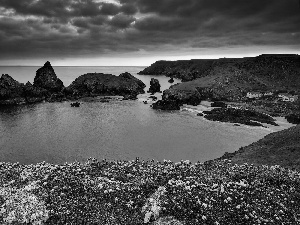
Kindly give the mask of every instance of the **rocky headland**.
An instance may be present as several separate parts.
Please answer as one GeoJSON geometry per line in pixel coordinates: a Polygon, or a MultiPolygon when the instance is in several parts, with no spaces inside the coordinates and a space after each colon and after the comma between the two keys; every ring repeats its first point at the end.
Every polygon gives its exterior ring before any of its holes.
{"type": "Polygon", "coordinates": [[[300,81],[300,77],[298,76],[300,69],[300,55],[279,55],[262,55],[255,57],[226,59],[228,58],[214,59],[202,59],[192,60],[170,61],[158,61],[143,70],[138,74],[153,75],[164,75],[181,79],[183,83],[172,87],[172,89],[180,91],[190,90],[194,91],[195,89],[200,93],[202,97],[219,100],[238,101],[240,100],[245,101],[247,92],[255,90],[268,91],[282,90],[295,91],[299,91],[300,81]]]}
{"type": "Polygon", "coordinates": [[[251,125],[260,125],[252,121],[252,117],[245,118],[249,115],[244,110],[256,111],[259,113],[275,116],[283,116],[294,123],[298,123],[299,119],[298,115],[300,111],[300,101],[298,97],[293,101],[284,101],[277,96],[281,93],[287,93],[285,94],[299,96],[300,79],[299,75],[300,71],[300,55],[262,55],[255,57],[229,59],[225,58],[219,59],[209,59],[170,61],[158,61],[139,73],[144,74],[155,75],[159,74],[182,79],[182,83],[173,85],[168,89],[163,92],[162,99],[153,105],[155,109],[169,110],[170,109],[175,110],[184,104],[198,106],[202,100],[208,100],[216,102],[225,102],[226,106],[234,106],[237,110],[224,110],[226,109],[215,110],[205,117],[208,119],[229,122],[229,121],[251,125]],[[248,93],[257,92],[260,97],[255,97],[249,98],[248,93]],[[236,115],[236,111],[244,115],[242,119],[237,119],[232,113],[236,115]]]}
{"type": "Polygon", "coordinates": [[[53,68],[48,60],[44,65],[44,66],[37,70],[36,73],[33,84],[27,82],[26,84],[20,83],[7,74],[3,74],[0,79],[0,105],[12,105],[36,103],[44,101],[53,102],[78,99],[85,97],[92,97],[104,95],[119,95],[124,97],[124,99],[135,99],[138,94],[143,93],[146,86],[144,83],[129,73],[125,72],[117,76],[109,74],[89,73],[78,77],[70,86],[65,87],[62,81],[57,77],[53,68]]]}

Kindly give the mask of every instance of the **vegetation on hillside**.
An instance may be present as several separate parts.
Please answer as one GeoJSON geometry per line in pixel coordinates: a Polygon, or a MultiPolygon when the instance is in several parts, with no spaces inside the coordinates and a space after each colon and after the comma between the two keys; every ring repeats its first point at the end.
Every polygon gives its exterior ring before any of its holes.
{"type": "Polygon", "coordinates": [[[43,162],[35,165],[20,165],[16,163],[0,163],[0,223],[9,224],[167,224],[195,224],[294,224],[300,223],[300,173],[295,171],[276,166],[233,165],[229,160],[214,162],[192,164],[188,161],[183,161],[176,163],[169,161],[160,162],[135,160],[131,161],[98,161],[93,158],[84,163],[73,163],[61,165],[55,165],[43,162]]]}

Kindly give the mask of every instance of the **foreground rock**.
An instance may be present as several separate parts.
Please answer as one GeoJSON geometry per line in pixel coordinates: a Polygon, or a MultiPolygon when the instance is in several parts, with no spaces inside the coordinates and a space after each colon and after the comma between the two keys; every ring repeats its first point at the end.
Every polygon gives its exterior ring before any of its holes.
{"type": "Polygon", "coordinates": [[[260,140],[245,147],[240,148],[239,150],[233,153],[228,153],[224,155],[221,159],[231,159],[233,163],[241,164],[245,163],[257,165],[279,165],[281,166],[300,170],[300,143],[299,139],[300,135],[300,125],[287,129],[269,134],[260,140]]]}
{"type": "Polygon", "coordinates": [[[63,82],[58,78],[57,77],[52,66],[51,65],[49,61],[48,61],[44,64],[45,65],[36,71],[36,76],[35,76],[33,85],[37,87],[43,88],[50,92],[51,93],[60,92],[64,87],[63,82]]]}
{"type": "Polygon", "coordinates": [[[231,108],[216,108],[209,111],[204,111],[205,116],[204,117],[209,120],[216,121],[224,122],[237,123],[253,126],[264,126],[260,123],[266,123],[271,125],[278,126],[279,125],[275,123],[275,119],[265,114],[260,113],[252,110],[237,109],[231,108]]]}
{"type": "Polygon", "coordinates": [[[66,92],[67,96],[71,98],[74,97],[79,98],[84,97],[88,97],[108,95],[118,95],[126,97],[128,99],[135,99],[138,94],[144,93],[143,86],[138,83],[135,79],[129,78],[125,78],[122,76],[117,76],[109,74],[97,73],[88,73],[83,75],[82,75],[75,79],[71,84],[71,85],[66,88],[66,92]]]}
{"type": "Polygon", "coordinates": [[[154,78],[151,78],[150,85],[150,89],[149,87],[148,93],[152,93],[153,94],[157,92],[160,92],[160,88],[161,86],[158,80],[154,78]]]}

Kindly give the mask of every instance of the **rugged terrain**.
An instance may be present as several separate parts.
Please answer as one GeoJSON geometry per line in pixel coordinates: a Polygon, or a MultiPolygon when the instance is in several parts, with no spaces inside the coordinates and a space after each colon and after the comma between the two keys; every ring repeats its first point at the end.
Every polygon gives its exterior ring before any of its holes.
{"type": "Polygon", "coordinates": [[[183,83],[172,86],[171,88],[179,92],[194,91],[198,91],[203,98],[210,98],[220,100],[225,100],[234,101],[245,100],[247,92],[255,90],[264,91],[299,91],[300,83],[300,55],[278,55],[261,55],[256,57],[229,59],[206,59],[179,61],[159,61],[153,64],[149,67],[140,72],[140,74],[161,74],[182,79],[183,83]]]}
{"type": "Polygon", "coordinates": [[[203,224],[220,224],[224,225],[235,224],[300,224],[300,173],[277,166],[234,165],[227,160],[207,163],[198,163],[192,164],[188,161],[183,161],[176,163],[169,161],[160,162],[135,160],[129,161],[99,161],[92,159],[84,163],[67,163],[63,165],[55,165],[43,162],[35,165],[20,165],[16,163],[0,163],[0,224],[112,224],[116,225],[139,224],[159,225],[166,224],[188,225],[203,224]]]}

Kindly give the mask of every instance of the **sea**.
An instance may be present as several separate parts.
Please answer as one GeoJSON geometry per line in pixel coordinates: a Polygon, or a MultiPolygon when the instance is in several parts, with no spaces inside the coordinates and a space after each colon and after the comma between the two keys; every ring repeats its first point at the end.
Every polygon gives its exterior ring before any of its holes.
{"type": "MultiPolygon", "coordinates": [[[[258,140],[272,132],[288,128],[292,125],[282,118],[277,118],[280,127],[271,126],[267,128],[243,126],[236,126],[232,124],[209,121],[196,114],[202,111],[211,109],[209,102],[203,102],[198,106],[191,106],[185,105],[178,111],[164,111],[154,110],[150,107],[151,103],[147,92],[138,96],[138,100],[122,101],[116,99],[109,102],[85,101],[77,108],[70,107],[70,102],[52,103],[41,103],[30,105],[9,106],[9,107],[0,106],[0,162],[18,162],[22,164],[33,164],[44,161],[55,164],[61,164],[74,161],[83,162],[91,157],[99,159],[116,160],[133,160],[137,158],[144,160],[153,160],[157,161],[168,160],[175,162],[182,160],[189,160],[193,162],[202,162],[220,157],[226,152],[233,152],[258,140]],[[150,103],[145,105],[144,101],[150,103]]],[[[77,77],[86,73],[107,73],[117,75],[127,71],[144,82],[146,86],[145,91],[149,89],[151,77],[159,80],[162,90],[169,88],[170,84],[167,77],[159,75],[138,75],[138,73],[146,67],[53,67],[57,76],[62,80],[65,86],[70,85],[77,77]]],[[[8,74],[21,83],[33,82],[38,67],[26,67],[22,66],[14,67],[1,66],[0,74],[8,74]]],[[[160,99],[162,94],[156,92],[156,96],[160,99]]],[[[181,81],[175,80],[174,84],[181,81]]]]}

